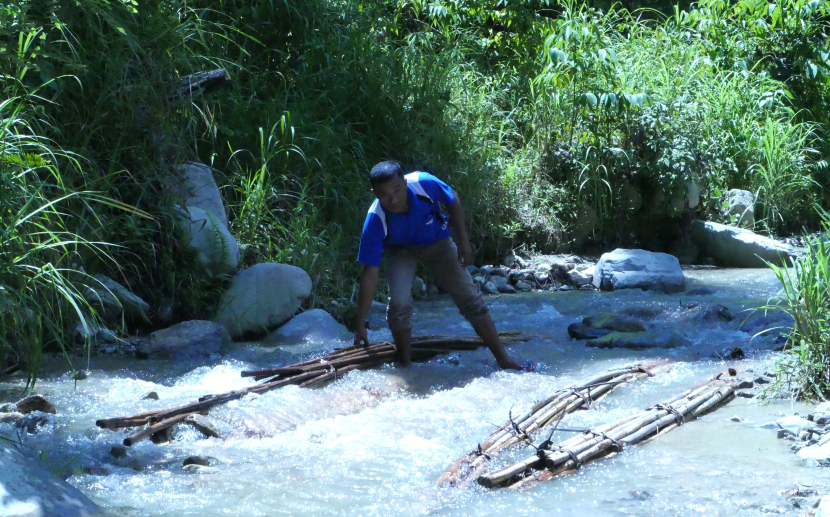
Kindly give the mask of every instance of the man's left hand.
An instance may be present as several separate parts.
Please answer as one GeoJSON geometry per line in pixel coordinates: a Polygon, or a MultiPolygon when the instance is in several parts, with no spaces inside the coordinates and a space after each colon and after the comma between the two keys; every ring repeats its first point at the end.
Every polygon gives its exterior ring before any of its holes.
{"type": "Polygon", "coordinates": [[[465,243],[458,246],[458,258],[459,262],[462,267],[466,267],[473,264],[472,250],[469,243],[465,243]]]}

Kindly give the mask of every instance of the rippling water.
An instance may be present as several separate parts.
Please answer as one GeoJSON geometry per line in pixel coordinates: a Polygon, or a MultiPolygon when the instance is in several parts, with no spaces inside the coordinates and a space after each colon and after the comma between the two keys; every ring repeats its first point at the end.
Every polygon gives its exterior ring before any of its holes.
{"type": "MultiPolygon", "coordinates": [[[[188,428],[181,428],[174,443],[161,446],[145,441],[131,448],[127,459],[115,460],[108,454],[111,447],[121,442],[127,433],[96,429],[96,418],[126,415],[188,402],[200,396],[250,385],[238,373],[253,366],[292,362],[307,356],[243,346],[225,358],[200,365],[102,358],[93,361],[90,378],[74,386],[58,361],[51,365],[37,389],[56,403],[60,412],[46,431],[22,437],[27,446],[46,451],[48,466],[75,468],[69,481],[114,515],[363,515],[724,515],[800,515],[779,493],[797,483],[830,486],[830,471],[803,466],[774,432],[754,426],[807,408],[781,401],[765,405],[738,398],[727,406],[640,447],[631,447],[617,456],[584,466],[578,473],[521,491],[436,487],[435,482],[446,467],[485,438],[512,408],[515,414],[562,386],[613,366],[665,356],[678,362],[672,370],[618,390],[592,409],[565,417],[562,427],[589,428],[629,415],[682,391],[730,365],[759,374],[773,363],[774,336],[754,338],[735,329],[748,314],[739,311],[764,303],[778,291],[774,278],[764,270],[687,270],[693,294],[567,292],[489,297],[490,308],[499,330],[520,329],[536,336],[529,342],[510,347],[513,354],[542,363],[538,373],[498,372],[489,351],[464,352],[440,357],[405,370],[390,367],[351,374],[321,389],[288,388],[245,398],[212,410],[210,415],[226,436],[225,440],[204,439],[188,428]],[[639,351],[590,349],[567,337],[566,326],[593,312],[637,310],[656,328],[680,332],[695,345],[673,350],[639,351]],[[737,319],[729,323],[705,322],[699,309],[718,303],[728,306],[737,319]],[[197,473],[186,471],[180,461],[192,454],[213,456],[220,464],[197,473]],[[725,363],[715,353],[741,346],[748,352],[748,360],[725,363]],[[83,475],[79,467],[108,467],[110,475],[83,475]],[[150,390],[158,392],[160,401],[140,400],[150,390]]],[[[447,298],[417,304],[416,333],[473,334],[447,298]]],[[[533,451],[521,446],[499,455],[498,466],[527,456],[533,451]]],[[[0,401],[16,400],[21,384],[0,384],[0,401]]],[[[388,338],[388,331],[376,331],[374,340],[388,338]]],[[[324,342],[323,348],[343,345],[324,342]]]]}

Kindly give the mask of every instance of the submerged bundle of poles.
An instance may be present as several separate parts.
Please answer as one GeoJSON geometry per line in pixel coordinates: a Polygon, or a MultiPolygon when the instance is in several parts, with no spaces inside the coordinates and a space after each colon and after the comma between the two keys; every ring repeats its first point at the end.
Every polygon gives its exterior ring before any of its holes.
{"type": "Polygon", "coordinates": [[[493,455],[502,450],[521,442],[532,443],[532,434],[554,422],[559,422],[564,415],[580,409],[589,409],[592,402],[599,400],[616,388],[638,379],[652,376],[671,367],[671,362],[663,360],[645,364],[638,364],[616,368],[583,380],[576,384],[559,390],[545,399],[534,404],[528,412],[514,419],[511,412],[508,420],[502,424],[483,442],[474,450],[459,459],[450,466],[438,480],[438,484],[448,482],[454,485],[465,484],[470,480],[476,478],[487,466],[493,455]]]}
{"type": "Polygon", "coordinates": [[[575,472],[584,464],[622,451],[626,446],[644,442],[671,431],[685,422],[696,418],[733,398],[738,383],[721,374],[713,379],[636,414],[596,428],[579,431],[579,435],[554,445],[549,438],[539,446],[535,455],[507,467],[478,476],[477,482],[486,488],[507,487],[516,489],[530,487],[537,483],[575,472]]]}
{"type": "MultiPolygon", "coordinates": [[[[148,426],[126,437],[123,444],[130,446],[152,435],[182,422],[190,415],[205,413],[212,407],[239,399],[250,393],[261,393],[289,385],[308,387],[336,379],[352,370],[373,368],[394,361],[397,353],[393,342],[380,342],[364,346],[352,346],[340,349],[316,359],[276,368],[242,372],[242,376],[266,381],[249,387],[220,394],[205,395],[194,402],[173,408],[142,413],[131,416],[96,420],[96,425],[101,428],[114,429],[148,426]]],[[[422,336],[412,338],[412,360],[423,361],[439,355],[455,351],[474,350],[485,345],[478,337],[438,336],[422,336]]],[[[509,344],[529,340],[530,336],[521,332],[512,331],[500,333],[503,344],[509,344]]]]}

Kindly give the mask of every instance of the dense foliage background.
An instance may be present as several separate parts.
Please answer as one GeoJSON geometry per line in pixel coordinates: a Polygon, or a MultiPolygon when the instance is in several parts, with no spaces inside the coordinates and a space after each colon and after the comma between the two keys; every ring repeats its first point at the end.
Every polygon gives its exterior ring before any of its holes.
{"type": "Polygon", "coordinates": [[[620,245],[668,252],[684,240],[685,229],[693,216],[721,220],[722,193],[734,187],[752,191],[757,199],[760,231],[772,234],[800,233],[817,225],[814,204],[827,204],[828,170],[828,1],[708,0],[695,4],[526,0],[306,0],[260,1],[12,0],[0,7],[1,152],[0,229],[0,353],[36,366],[42,345],[64,347],[75,324],[95,314],[79,294],[91,274],[104,273],[130,287],[153,307],[173,306],[176,319],[209,317],[228,279],[209,275],[180,243],[175,227],[174,200],[165,185],[171,169],[192,158],[212,165],[230,210],[231,231],[240,243],[242,268],[265,260],[290,263],[308,270],[315,285],[310,303],[346,316],[358,271],[354,261],[364,215],[371,198],[366,172],[379,160],[396,159],[408,170],[429,170],[453,185],[465,203],[478,260],[491,262],[517,246],[540,251],[598,251],[620,245]],[[221,67],[227,69],[234,87],[186,103],[170,95],[181,76],[221,67]],[[686,191],[701,188],[696,214],[687,207],[686,191]]]}

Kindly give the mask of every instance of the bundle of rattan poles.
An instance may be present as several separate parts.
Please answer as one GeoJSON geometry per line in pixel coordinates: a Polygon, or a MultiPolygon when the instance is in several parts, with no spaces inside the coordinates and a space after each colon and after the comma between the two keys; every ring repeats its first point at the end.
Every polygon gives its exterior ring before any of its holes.
{"type": "MultiPolygon", "coordinates": [[[[130,446],[158,432],[163,431],[183,421],[192,414],[204,414],[212,407],[239,399],[250,393],[261,393],[289,385],[307,387],[333,380],[352,370],[376,367],[395,360],[396,352],[394,343],[381,342],[363,346],[352,346],[340,349],[316,359],[277,368],[242,372],[242,377],[253,377],[257,380],[268,379],[261,383],[231,392],[202,396],[198,401],[169,409],[147,412],[131,416],[96,420],[96,425],[101,428],[118,429],[143,426],[148,426],[128,436],[124,441],[125,445],[130,446]]],[[[417,361],[427,360],[438,355],[455,351],[474,350],[485,345],[478,337],[438,336],[422,336],[413,338],[412,349],[412,360],[417,361]]],[[[529,340],[531,336],[513,331],[500,333],[503,344],[509,344],[529,340]]]]}
{"type": "Polygon", "coordinates": [[[449,467],[439,479],[438,483],[448,482],[454,485],[463,484],[476,477],[486,468],[487,464],[497,452],[521,442],[532,443],[532,435],[537,431],[560,419],[563,415],[581,409],[588,409],[593,401],[597,401],[618,387],[638,379],[651,376],[672,366],[668,361],[663,360],[645,364],[638,364],[615,368],[585,379],[578,383],[558,390],[547,398],[534,404],[528,412],[514,419],[511,414],[509,420],[504,423],[474,450],[460,458],[449,467]]]}
{"type": "Polygon", "coordinates": [[[595,429],[587,430],[570,439],[554,444],[547,440],[538,447],[536,455],[507,467],[480,476],[477,480],[481,485],[490,488],[506,486],[512,488],[526,488],[536,483],[574,472],[586,463],[620,452],[626,446],[644,442],[671,431],[685,422],[694,419],[733,397],[738,383],[722,374],[713,379],[641,412],[595,429]]]}

